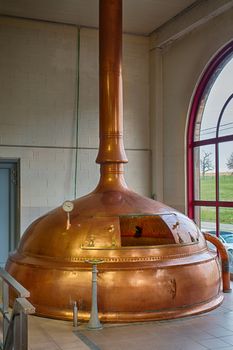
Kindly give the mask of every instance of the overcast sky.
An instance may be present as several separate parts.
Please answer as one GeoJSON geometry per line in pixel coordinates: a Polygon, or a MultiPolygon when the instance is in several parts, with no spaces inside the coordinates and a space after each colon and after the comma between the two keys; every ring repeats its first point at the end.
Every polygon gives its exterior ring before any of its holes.
{"type": "MultiPolygon", "coordinates": [[[[201,124],[201,129],[200,140],[209,138],[216,137],[216,128],[218,119],[222,108],[224,104],[230,95],[233,94],[233,57],[225,66],[220,73],[215,81],[211,89],[205,105],[204,111],[201,124]]],[[[233,98],[226,108],[221,121],[220,128],[219,136],[233,135],[233,98]]],[[[233,141],[229,142],[225,142],[220,144],[219,148],[219,152],[220,160],[219,162],[220,172],[224,172],[229,171],[226,165],[227,159],[229,159],[230,155],[233,151],[233,141]]],[[[201,148],[201,155],[203,150],[207,151],[212,153],[212,158],[214,159],[214,146],[206,146],[201,148]]]]}

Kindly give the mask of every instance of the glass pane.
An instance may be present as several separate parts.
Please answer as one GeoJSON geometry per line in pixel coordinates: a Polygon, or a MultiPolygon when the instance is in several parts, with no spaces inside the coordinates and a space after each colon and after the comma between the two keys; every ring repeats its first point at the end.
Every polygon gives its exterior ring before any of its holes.
{"type": "Polygon", "coordinates": [[[233,273],[233,208],[220,208],[219,212],[220,214],[220,237],[228,253],[230,265],[230,272],[233,273]]]}
{"type": "Polygon", "coordinates": [[[194,141],[208,139],[216,137],[216,132],[217,122],[222,108],[225,102],[232,92],[232,84],[233,64],[233,60],[231,55],[224,61],[223,61],[216,71],[205,90],[197,115],[197,120],[195,130],[195,134],[194,141]]]}
{"type": "Polygon", "coordinates": [[[214,207],[203,207],[205,206],[201,207],[201,214],[200,212],[201,218],[201,231],[206,232],[208,232],[212,234],[216,234],[216,208],[214,207]]]}
{"type": "MultiPolygon", "coordinates": [[[[195,127],[194,138],[195,141],[208,139],[216,137],[216,133],[217,123],[219,115],[213,111],[214,106],[210,104],[209,105],[208,92],[207,95],[203,97],[202,101],[201,101],[197,115],[197,119],[195,127]]],[[[220,114],[220,109],[219,112],[220,114]]]]}
{"type": "MultiPolygon", "coordinates": [[[[195,221],[197,225],[198,225],[202,232],[208,232],[214,235],[216,235],[216,208],[214,207],[202,207],[196,206],[195,209],[195,221]]],[[[216,250],[215,246],[209,242],[207,242],[208,247],[212,250],[216,250]]]]}
{"type": "Polygon", "coordinates": [[[219,132],[218,136],[220,137],[221,136],[233,135],[233,100],[232,98],[226,107],[222,116],[222,117],[219,128],[219,132]]]}
{"type": "Polygon", "coordinates": [[[233,141],[229,142],[220,143],[219,146],[219,199],[222,201],[233,201],[233,141]]]}
{"type": "Polygon", "coordinates": [[[194,221],[201,230],[201,219],[200,221],[201,215],[201,208],[199,206],[195,206],[194,211],[194,217],[195,215],[194,221]]]}
{"type": "Polygon", "coordinates": [[[195,222],[202,232],[205,232],[216,233],[216,209],[215,207],[199,206],[195,206],[195,222]]]}
{"type": "Polygon", "coordinates": [[[195,147],[194,152],[194,180],[195,200],[216,200],[216,194],[215,171],[215,145],[206,145],[208,146],[195,147]]]}

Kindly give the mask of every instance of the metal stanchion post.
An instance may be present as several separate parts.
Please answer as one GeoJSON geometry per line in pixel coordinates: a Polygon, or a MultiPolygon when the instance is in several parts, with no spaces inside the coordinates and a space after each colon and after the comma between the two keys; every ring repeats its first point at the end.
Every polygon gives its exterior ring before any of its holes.
{"type": "Polygon", "coordinates": [[[73,326],[76,327],[78,326],[78,310],[77,303],[75,300],[73,307],[73,326]]]}
{"type": "Polygon", "coordinates": [[[92,304],[91,313],[89,321],[87,325],[87,328],[91,330],[95,330],[102,329],[103,327],[99,320],[98,312],[97,295],[97,275],[98,271],[97,268],[97,264],[102,263],[103,263],[103,260],[88,260],[87,262],[91,264],[92,264],[92,304]]]}

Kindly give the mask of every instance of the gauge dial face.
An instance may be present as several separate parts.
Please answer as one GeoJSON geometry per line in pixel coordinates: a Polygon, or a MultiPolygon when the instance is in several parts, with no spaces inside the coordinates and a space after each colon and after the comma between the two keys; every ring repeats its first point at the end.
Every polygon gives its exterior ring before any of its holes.
{"type": "Polygon", "coordinates": [[[71,212],[73,210],[74,206],[73,202],[69,201],[65,201],[62,206],[63,210],[66,212],[71,212]]]}

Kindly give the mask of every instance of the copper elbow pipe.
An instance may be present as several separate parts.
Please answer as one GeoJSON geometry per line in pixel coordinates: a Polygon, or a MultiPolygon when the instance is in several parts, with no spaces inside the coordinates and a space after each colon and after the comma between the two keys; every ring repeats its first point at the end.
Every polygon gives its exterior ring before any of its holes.
{"type": "Polygon", "coordinates": [[[215,245],[216,248],[220,255],[221,259],[222,272],[223,290],[225,293],[231,292],[230,283],[230,278],[229,263],[229,259],[226,248],[224,246],[222,242],[217,237],[212,235],[209,233],[205,232],[204,235],[205,239],[215,245]]]}

